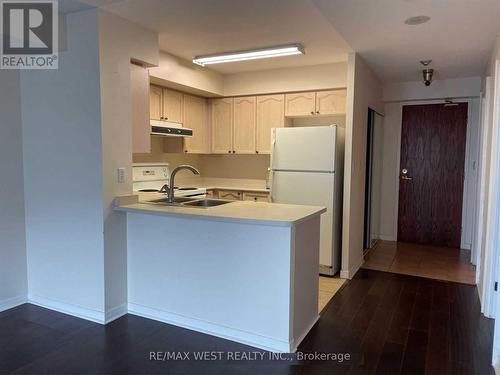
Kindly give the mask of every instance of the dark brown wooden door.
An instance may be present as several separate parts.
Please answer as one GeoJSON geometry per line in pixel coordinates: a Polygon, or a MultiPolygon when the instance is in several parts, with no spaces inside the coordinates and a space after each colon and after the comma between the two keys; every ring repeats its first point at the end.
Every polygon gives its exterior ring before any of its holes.
{"type": "Polygon", "coordinates": [[[467,102],[456,105],[431,104],[403,106],[399,188],[398,241],[460,248],[464,174],[467,116],[467,102]]]}

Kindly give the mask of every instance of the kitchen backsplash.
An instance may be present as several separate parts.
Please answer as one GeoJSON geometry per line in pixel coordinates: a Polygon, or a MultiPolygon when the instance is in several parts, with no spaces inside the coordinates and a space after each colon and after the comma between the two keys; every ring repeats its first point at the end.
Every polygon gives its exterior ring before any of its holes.
{"type": "Polygon", "coordinates": [[[152,137],[152,152],[149,154],[133,154],[133,163],[160,162],[168,162],[172,169],[181,164],[191,164],[199,169],[203,177],[244,179],[254,179],[265,180],[267,177],[267,172],[270,162],[270,155],[219,155],[213,154],[207,155],[172,153],[163,153],[162,137],[152,137]]]}

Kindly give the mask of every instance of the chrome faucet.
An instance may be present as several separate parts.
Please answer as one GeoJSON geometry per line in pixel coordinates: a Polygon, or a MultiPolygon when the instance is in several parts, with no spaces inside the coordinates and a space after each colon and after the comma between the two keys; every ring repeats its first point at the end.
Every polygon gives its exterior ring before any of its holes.
{"type": "Polygon", "coordinates": [[[199,175],[201,173],[195,167],[188,165],[181,165],[177,167],[171,172],[171,175],[169,181],[168,192],[167,203],[169,204],[173,204],[174,202],[174,188],[175,184],[174,182],[176,173],[181,170],[183,169],[187,169],[194,173],[195,175],[199,175]]]}

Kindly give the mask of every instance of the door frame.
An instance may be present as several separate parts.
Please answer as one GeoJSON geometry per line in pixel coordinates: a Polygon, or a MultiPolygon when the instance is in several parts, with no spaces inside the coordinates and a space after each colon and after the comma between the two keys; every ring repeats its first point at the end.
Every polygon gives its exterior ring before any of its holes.
{"type": "MultiPolygon", "coordinates": [[[[476,210],[476,202],[473,198],[473,209],[471,213],[467,212],[466,199],[470,188],[466,182],[469,181],[470,173],[477,172],[477,161],[479,160],[478,147],[473,148],[472,142],[479,139],[479,116],[480,108],[476,108],[478,113],[474,113],[474,101],[480,99],[476,97],[456,98],[450,97],[443,99],[437,99],[406,101],[398,102],[400,111],[400,123],[397,142],[398,142],[396,161],[396,167],[394,171],[395,196],[394,217],[396,218],[393,231],[395,237],[393,241],[397,241],[399,210],[399,197],[400,169],[402,125],[402,115],[403,107],[411,105],[440,104],[445,104],[447,100],[452,100],[456,103],[468,103],[468,118],[467,123],[466,146],[464,173],[464,180],[462,214],[462,228],[464,228],[468,220],[472,221],[472,228],[474,228],[474,214],[476,210]],[[476,169],[467,168],[476,161],[476,169]],[[476,151],[471,153],[471,148],[476,151]]],[[[461,248],[470,249],[472,248],[471,244],[465,242],[466,238],[466,231],[463,230],[461,237],[461,248]]],[[[474,178],[471,185],[477,192],[478,180],[474,178]]],[[[475,259],[471,257],[471,261],[474,265],[475,259]]]]}
{"type": "MultiPolygon", "coordinates": [[[[483,249],[485,252],[485,263],[490,260],[491,267],[485,267],[484,271],[484,301],[485,309],[490,308],[489,315],[497,319],[497,312],[500,311],[500,298],[497,291],[495,291],[493,286],[495,281],[500,282],[500,251],[497,246],[500,246],[500,212],[500,146],[500,61],[496,59],[495,68],[495,79],[492,80],[493,88],[492,102],[493,110],[492,121],[489,122],[492,127],[491,146],[491,150],[489,154],[491,157],[489,187],[489,192],[487,200],[484,204],[488,205],[489,209],[487,215],[486,224],[486,237],[483,249]]],[[[492,363],[496,370],[500,370],[500,319],[495,320],[492,363]]]]}
{"type": "MultiPolygon", "coordinates": [[[[372,195],[373,191],[373,167],[374,157],[373,153],[374,147],[375,123],[376,116],[380,116],[383,122],[384,116],[369,106],[368,111],[367,134],[365,176],[364,216],[363,239],[363,250],[365,253],[372,248],[372,220],[372,203],[373,199],[372,195]]],[[[382,132],[383,130],[383,123],[382,124],[382,132]]]]}
{"type": "Polygon", "coordinates": [[[492,120],[493,95],[492,88],[493,81],[492,77],[486,77],[485,80],[484,90],[481,94],[481,112],[480,135],[481,136],[479,149],[480,155],[478,167],[479,167],[479,174],[478,179],[479,185],[476,194],[476,201],[475,222],[472,249],[476,266],[476,282],[480,296],[481,304],[481,312],[488,316],[492,316],[492,304],[488,301],[490,300],[491,288],[485,287],[491,282],[487,279],[492,277],[487,273],[491,270],[491,266],[485,262],[487,257],[485,246],[486,242],[487,207],[483,202],[487,199],[486,192],[487,177],[488,173],[487,168],[489,128],[492,120]]]}

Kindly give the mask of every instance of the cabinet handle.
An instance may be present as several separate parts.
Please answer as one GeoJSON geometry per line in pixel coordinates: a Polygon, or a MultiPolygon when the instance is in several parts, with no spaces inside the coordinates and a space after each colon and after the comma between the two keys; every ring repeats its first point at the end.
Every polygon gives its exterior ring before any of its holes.
{"type": "Polygon", "coordinates": [[[185,153],[188,153],[188,150],[184,150],[185,153]]]}
{"type": "Polygon", "coordinates": [[[314,115],[314,111],[311,111],[311,115],[314,115]]]}
{"type": "Polygon", "coordinates": [[[165,117],[160,117],[160,120],[163,120],[164,118],[165,117]]]}
{"type": "Polygon", "coordinates": [[[168,120],[168,117],[165,117],[165,120],[168,120]]]}
{"type": "Polygon", "coordinates": [[[230,149],[228,152],[229,153],[231,153],[230,149]]]}
{"type": "Polygon", "coordinates": [[[320,114],[320,112],[318,111],[316,111],[316,114],[320,114]]]}
{"type": "Polygon", "coordinates": [[[234,155],[235,151],[235,150],[233,150],[232,152],[234,155]]]}
{"type": "Polygon", "coordinates": [[[256,154],[260,153],[258,152],[260,151],[256,150],[256,154]]]}

